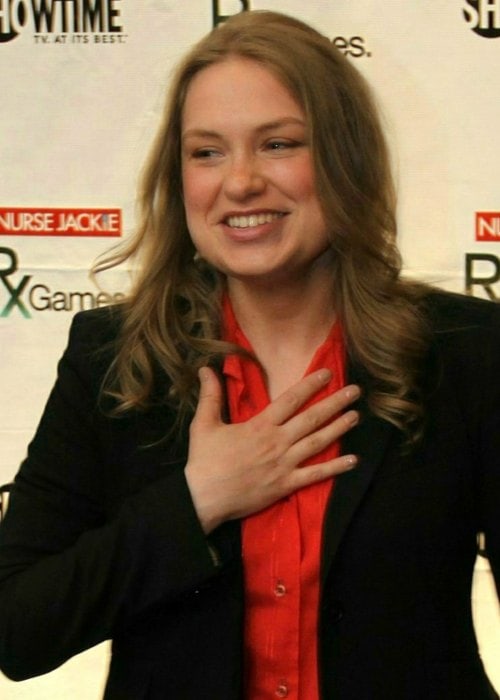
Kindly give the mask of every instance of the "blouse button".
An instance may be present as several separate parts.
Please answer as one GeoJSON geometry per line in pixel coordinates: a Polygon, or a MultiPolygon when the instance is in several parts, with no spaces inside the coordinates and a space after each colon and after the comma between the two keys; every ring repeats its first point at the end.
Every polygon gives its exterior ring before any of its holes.
{"type": "Polygon", "coordinates": [[[279,698],[284,698],[288,696],[288,691],[289,693],[288,687],[286,683],[282,681],[278,685],[275,691],[275,696],[279,698]]]}
{"type": "Polygon", "coordinates": [[[276,597],[282,597],[286,594],[287,590],[285,585],[283,581],[282,580],[278,580],[276,584],[274,589],[274,593],[276,597]]]}

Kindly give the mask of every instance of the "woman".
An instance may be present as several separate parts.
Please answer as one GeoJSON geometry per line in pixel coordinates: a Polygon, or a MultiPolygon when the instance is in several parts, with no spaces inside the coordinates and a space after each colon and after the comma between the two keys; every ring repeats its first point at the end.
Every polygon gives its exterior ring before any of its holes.
{"type": "Polygon", "coordinates": [[[302,700],[479,700],[498,697],[484,675],[471,620],[470,589],[477,531],[484,530],[494,573],[500,578],[498,497],[500,489],[499,309],[493,304],[434,292],[402,280],[395,242],[394,200],[386,148],[370,94],[361,77],[324,37],[292,18],[269,12],[245,12],[229,20],[196,45],[179,68],[141,190],[142,217],[137,237],[127,249],[104,262],[101,269],[135,256],[141,263],[138,279],[126,305],[76,316],[56,384],[17,481],[0,540],[0,659],[5,673],[18,679],[46,672],[81,650],[112,637],[113,655],[105,698],[121,700],[147,698],[208,699],[292,697],[302,700]],[[480,347],[482,362],[472,367],[468,357],[480,347]]]}

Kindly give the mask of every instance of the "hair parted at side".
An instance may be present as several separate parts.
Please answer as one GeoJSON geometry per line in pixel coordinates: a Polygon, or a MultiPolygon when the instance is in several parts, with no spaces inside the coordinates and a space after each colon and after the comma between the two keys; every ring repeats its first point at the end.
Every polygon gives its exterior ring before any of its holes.
{"type": "Polygon", "coordinates": [[[118,351],[103,388],[116,399],[116,412],[146,407],[153,396],[156,371],[163,369],[172,384],[166,400],[174,403],[181,421],[195,409],[198,389],[197,369],[206,363],[215,364],[233,347],[220,340],[220,304],[223,282],[219,274],[198,260],[186,224],[182,195],[181,166],[181,118],[186,95],[192,78],[205,68],[233,56],[255,60],[272,72],[295,98],[306,113],[318,192],[334,254],[333,284],[335,308],[343,326],[349,357],[364,368],[370,377],[368,401],[374,413],[405,431],[410,441],[417,436],[422,410],[418,388],[421,362],[427,345],[425,326],[417,305],[426,288],[400,279],[401,263],[396,244],[395,198],[387,147],[371,92],[360,74],[328,38],[295,18],[269,11],[245,11],[230,18],[197,43],[182,61],[173,79],[164,115],[145,169],[139,193],[140,217],[136,235],[127,245],[95,266],[98,272],[133,258],[138,268],[134,285],[123,310],[123,323],[118,351]]]}

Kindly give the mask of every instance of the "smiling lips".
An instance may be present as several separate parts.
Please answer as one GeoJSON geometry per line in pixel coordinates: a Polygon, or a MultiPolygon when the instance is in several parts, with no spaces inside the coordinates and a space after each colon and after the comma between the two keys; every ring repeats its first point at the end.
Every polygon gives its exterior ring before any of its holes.
{"type": "Polygon", "coordinates": [[[262,212],[246,215],[231,215],[225,218],[224,221],[229,227],[242,229],[254,227],[275,221],[285,215],[283,212],[262,212]]]}

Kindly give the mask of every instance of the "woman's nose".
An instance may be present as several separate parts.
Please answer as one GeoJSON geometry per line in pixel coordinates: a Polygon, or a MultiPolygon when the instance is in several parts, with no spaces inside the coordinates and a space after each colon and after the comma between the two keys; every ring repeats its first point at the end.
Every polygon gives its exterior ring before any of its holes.
{"type": "Polygon", "coordinates": [[[236,199],[246,199],[262,192],[265,187],[265,179],[257,161],[255,157],[247,156],[232,159],[228,169],[225,175],[224,186],[225,193],[229,198],[236,199]]]}

